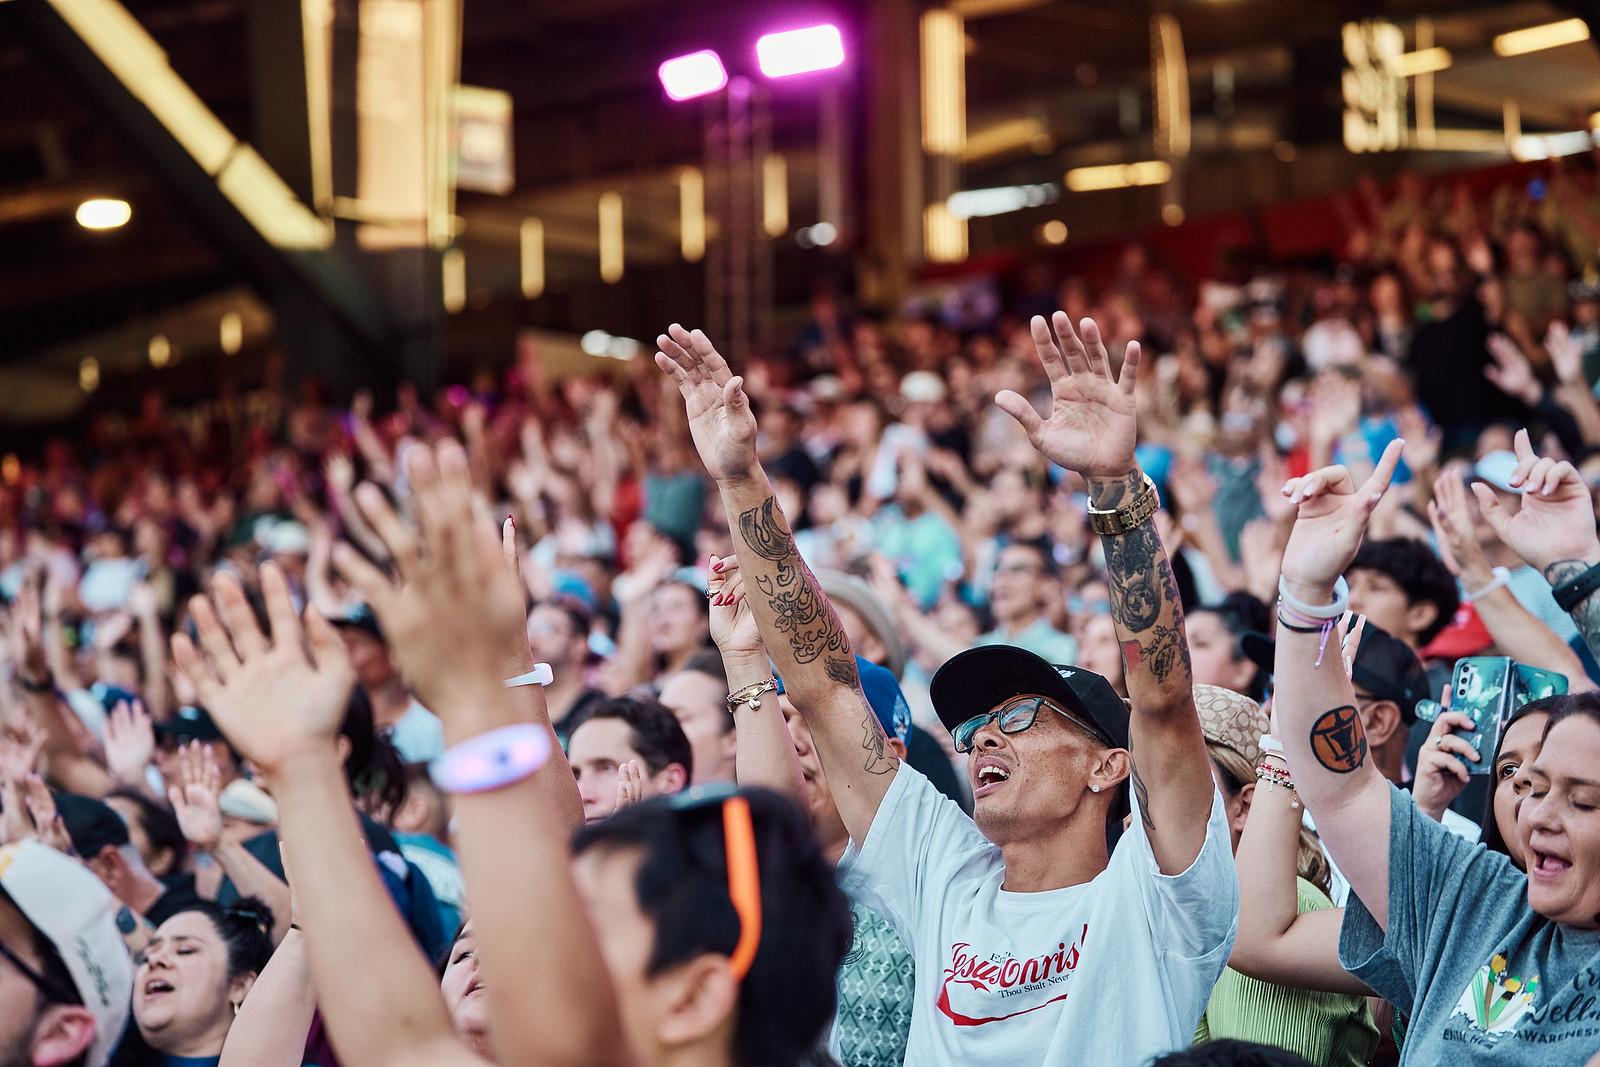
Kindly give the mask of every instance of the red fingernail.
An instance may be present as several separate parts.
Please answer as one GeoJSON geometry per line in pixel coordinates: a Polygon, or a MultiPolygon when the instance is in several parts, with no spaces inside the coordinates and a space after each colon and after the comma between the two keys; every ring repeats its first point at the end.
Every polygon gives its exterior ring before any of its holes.
{"type": "Polygon", "coordinates": [[[724,567],[724,561],[719,559],[713,564],[712,569],[716,572],[720,573],[724,567]]]}

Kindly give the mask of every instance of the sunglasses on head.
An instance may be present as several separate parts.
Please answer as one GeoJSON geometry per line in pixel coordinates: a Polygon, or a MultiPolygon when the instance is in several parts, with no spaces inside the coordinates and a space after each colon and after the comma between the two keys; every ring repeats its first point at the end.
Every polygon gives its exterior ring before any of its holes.
{"type": "Polygon", "coordinates": [[[691,811],[720,807],[723,826],[729,897],[739,922],[739,937],[728,960],[736,978],[742,981],[749,971],[759,947],[762,923],[761,886],[753,820],[748,800],[733,785],[722,783],[692,788],[668,797],[668,806],[674,811],[691,811]]]}
{"type": "Polygon", "coordinates": [[[991,711],[974,716],[958,724],[951,732],[956,752],[965,753],[972,751],[976,733],[991,722],[996,722],[1003,734],[1018,734],[1034,726],[1041,708],[1051,710],[1104,745],[1111,743],[1100,730],[1042,697],[1024,696],[1010,701],[991,711]]]}

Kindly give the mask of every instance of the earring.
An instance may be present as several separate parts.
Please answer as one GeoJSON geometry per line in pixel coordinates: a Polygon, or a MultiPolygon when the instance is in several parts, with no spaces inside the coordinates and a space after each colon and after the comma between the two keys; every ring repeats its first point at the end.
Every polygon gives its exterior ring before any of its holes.
{"type": "Polygon", "coordinates": [[[1095,793],[1099,793],[1101,791],[1101,787],[1098,785],[1091,786],[1091,791],[1095,793]]]}

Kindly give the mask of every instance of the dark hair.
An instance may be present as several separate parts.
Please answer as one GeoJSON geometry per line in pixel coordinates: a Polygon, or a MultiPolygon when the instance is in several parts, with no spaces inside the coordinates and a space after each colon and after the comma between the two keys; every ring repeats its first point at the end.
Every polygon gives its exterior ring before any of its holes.
{"type": "Polygon", "coordinates": [[[262,901],[253,897],[242,897],[229,905],[221,905],[213,901],[197,900],[168,917],[194,912],[199,913],[209,919],[226,949],[228,965],[227,978],[231,980],[246,974],[259,974],[273,954],[272,934],[274,919],[271,909],[262,901]]]}
{"type": "MultiPolygon", "coordinates": [[[[834,1014],[836,973],[852,942],[851,906],[837,885],[836,871],[821,854],[807,819],[787,800],[767,790],[745,789],[755,831],[761,888],[762,923],[759,947],[740,991],[734,1027],[733,1062],[742,1067],[795,1067],[817,1046],[834,1014]]],[[[703,953],[731,954],[738,940],[740,922],[729,897],[725,838],[719,804],[709,803],[687,809],[674,808],[669,798],[657,798],[623,809],[606,820],[580,829],[572,843],[575,855],[592,849],[637,850],[643,855],[633,884],[640,908],[650,919],[656,932],[646,972],[652,976],[703,953]]]]}
{"type": "Polygon", "coordinates": [[[1424,602],[1435,605],[1437,612],[1435,620],[1418,638],[1419,645],[1427,645],[1449,624],[1459,605],[1459,594],[1456,580],[1438,556],[1422,542],[1403,537],[1384,540],[1369,540],[1363,544],[1346,570],[1369,569],[1384,574],[1400,586],[1409,604],[1424,602]]]}
{"type": "Polygon", "coordinates": [[[1001,552],[1014,547],[1019,547],[1033,551],[1040,561],[1041,578],[1050,579],[1059,577],[1059,568],[1055,560],[1051,544],[1046,536],[1037,538],[1018,538],[1008,539],[1000,548],[1001,552]]]}
{"type": "Polygon", "coordinates": [[[1311,1067],[1307,1060],[1293,1052],[1272,1046],[1231,1039],[1222,1039],[1202,1043],[1158,1057],[1149,1067],[1311,1067]]]}
{"type": "MultiPolygon", "coordinates": [[[[1267,605],[1248,592],[1237,591],[1227,595],[1223,600],[1214,605],[1198,607],[1189,612],[1191,616],[1202,612],[1216,615],[1233,640],[1232,656],[1236,662],[1248,658],[1241,639],[1248,633],[1271,633],[1271,612],[1267,605]]],[[[1265,698],[1269,673],[1257,665],[1243,694],[1259,702],[1265,698]]]]}
{"type": "Polygon", "coordinates": [[[720,652],[713,648],[693,653],[680,670],[702,673],[716,680],[726,689],[728,684],[726,670],[720,652]]]}
{"type": "Polygon", "coordinates": [[[674,763],[683,766],[687,780],[693,777],[692,748],[675,715],[648,693],[636,692],[625,696],[598,701],[572,716],[566,725],[569,739],[585,724],[597,719],[615,719],[625,722],[630,728],[630,745],[643,760],[649,773],[658,774],[674,763]]]}
{"type": "Polygon", "coordinates": [[[1515,710],[1507,719],[1501,730],[1490,764],[1490,784],[1480,822],[1482,827],[1480,841],[1490,850],[1509,856],[1509,850],[1495,818],[1494,801],[1498,781],[1493,768],[1500,758],[1506,735],[1511,725],[1529,714],[1544,713],[1550,715],[1541,736],[1541,744],[1553,726],[1560,720],[1578,714],[1585,714],[1600,719],[1600,693],[1587,693],[1558,695],[1530,701],[1515,710]]]}
{"type": "Polygon", "coordinates": [[[106,794],[107,799],[116,798],[129,802],[138,809],[140,827],[153,851],[168,850],[173,858],[173,874],[177,872],[189,850],[188,843],[173,812],[133,787],[121,787],[113,790],[106,794]]]}
{"type": "Polygon", "coordinates": [[[404,760],[387,737],[377,732],[372,705],[364,690],[357,685],[352,690],[339,733],[350,743],[350,753],[344,764],[345,776],[353,798],[371,798],[378,810],[392,813],[404,803],[407,787],[404,760]]]}

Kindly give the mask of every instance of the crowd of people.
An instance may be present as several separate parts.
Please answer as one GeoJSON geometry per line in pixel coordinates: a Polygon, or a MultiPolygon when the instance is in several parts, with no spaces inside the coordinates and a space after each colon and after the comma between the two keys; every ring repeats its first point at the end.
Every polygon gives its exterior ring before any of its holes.
{"type": "Polygon", "coordinates": [[[1209,279],[1187,279],[1131,244],[1110,277],[1006,278],[992,306],[927,302],[888,320],[854,313],[823,289],[796,344],[731,365],[702,332],[671,325],[654,356],[601,375],[551,379],[530,350],[508,371],[385,407],[266,387],[177,412],[152,393],[139,411],[5,463],[0,490],[0,1067],[76,1065],[829,1064],[1037,1063],[1311,1065],[1600,1062],[1600,536],[1600,234],[1593,172],[1570,167],[1479,202],[1451,184],[1361,188],[1348,204],[1348,246],[1323,260],[1285,264],[1234,254],[1209,279]]]}

